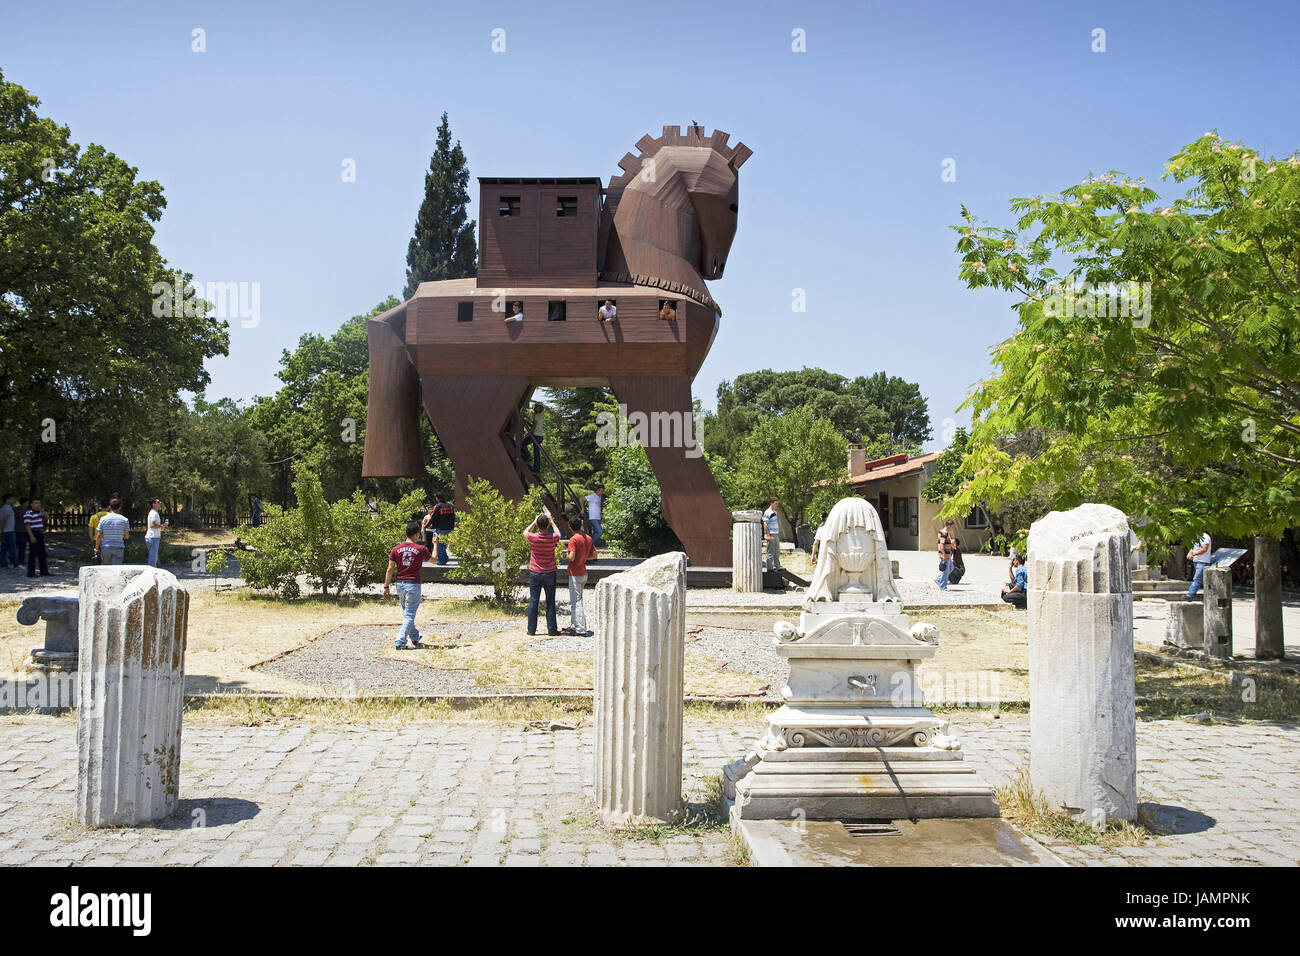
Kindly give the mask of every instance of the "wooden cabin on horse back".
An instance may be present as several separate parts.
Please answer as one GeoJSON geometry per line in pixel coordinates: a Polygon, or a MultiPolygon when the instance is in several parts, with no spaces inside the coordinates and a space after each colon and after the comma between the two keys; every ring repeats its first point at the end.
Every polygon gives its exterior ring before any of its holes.
{"type": "MultiPolygon", "coordinates": [[[[741,143],[728,147],[728,133],[665,126],[661,137],[642,137],[605,189],[599,178],[480,178],[480,247],[477,277],[422,283],[410,300],[369,321],[369,401],[363,472],[368,477],[423,475],[418,416],[421,402],[456,471],[456,503],[463,508],[468,477],[482,477],[516,501],[533,484],[542,485],[549,508],[556,517],[582,506],[541,445],[540,470],[520,448],[528,427],[525,411],[535,388],[609,386],[631,421],[674,424],[680,437],[692,419],[691,385],[718,331],[721,311],[703,281],[722,276],[738,221],[738,170],[752,152],[741,143]]],[[[731,518],[693,437],[662,441],[652,427],[646,450],[661,488],[664,515],[696,566],[729,566],[731,518]]]]}

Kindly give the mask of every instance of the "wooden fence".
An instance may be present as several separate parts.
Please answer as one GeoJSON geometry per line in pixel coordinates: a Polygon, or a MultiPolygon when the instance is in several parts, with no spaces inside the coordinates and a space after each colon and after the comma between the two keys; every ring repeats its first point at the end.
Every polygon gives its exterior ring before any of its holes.
{"type": "MultiPolygon", "coordinates": [[[[175,515],[164,512],[163,517],[170,520],[172,528],[201,529],[219,529],[227,527],[225,512],[215,511],[199,511],[197,512],[181,512],[175,515]]],[[[87,529],[93,512],[82,509],[64,509],[44,511],[46,529],[52,531],[67,531],[87,529]]],[[[146,511],[138,515],[127,514],[132,528],[144,529],[147,515],[146,511]]],[[[248,523],[249,519],[247,515],[237,515],[236,526],[248,523]]]]}

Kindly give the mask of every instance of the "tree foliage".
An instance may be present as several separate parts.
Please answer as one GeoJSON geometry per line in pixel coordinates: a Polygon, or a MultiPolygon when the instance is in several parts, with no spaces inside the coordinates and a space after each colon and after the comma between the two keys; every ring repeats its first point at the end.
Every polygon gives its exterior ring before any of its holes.
{"type": "Polygon", "coordinates": [[[391,547],[405,539],[404,529],[410,514],[421,505],[424,496],[414,491],[395,504],[380,501],[371,506],[360,491],[331,504],[326,499],[319,480],[305,462],[296,463],[294,487],[297,506],[289,509],[268,506],[264,524],[258,527],[242,526],[237,533],[254,551],[241,553],[241,569],[246,582],[255,589],[278,589],[286,599],[299,596],[298,576],[304,576],[311,587],[340,598],[346,592],[382,579],[391,547]]]}
{"type": "Polygon", "coordinates": [[[542,506],[540,489],[534,485],[518,503],[508,500],[485,479],[471,477],[468,482],[466,508],[458,514],[455,528],[449,536],[448,546],[458,559],[458,564],[447,572],[450,579],[466,581],[485,579],[492,585],[494,604],[505,605],[513,602],[520,568],[529,557],[530,550],[523,533],[541,511],[542,506]]]}
{"type": "Polygon", "coordinates": [[[931,437],[927,405],[917,385],[881,372],[851,379],[825,370],[806,367],[800,370],[779,372],[766,370],[739,375],[733,382],[724,381],[718,387],[717,410],[706,419],[703,438],[709,450],[736,462],[744,439],[763,419],[802,409],[830,422],[840,434],[867,448],[870,457],[917,449],[931,437]]]}
{"type": "Polygon", "coordinates": [[[751,506],[765,505],[772,495],[780,498],[779,507],[794,527],[804,522],[815,499],[822,514],[840,496],[846,476],[847,442],[833,423],[803,407],[789,413],[762,419],[743,441],[736,472],[738,491],[751,506]]]}
{"type": "Polygon", "coordinates": [[[416,219],[414,234],[409,244],[407,258],[407,279],[404,296],[409,299],[421,282],[475,276],[477,253],[474,223],[468,219],[467,207],[469,200],[468,187],[469,173],[466,158],[459,142],[452,144],[447,113],[443,112],[437,132],[437,142],[425,180],[425,194],[416,219]]]}
{"type": "Polygon", "coordinates": [[[1186,195],[1159,204],[1155,190],[1114,170],[1065,189],[1057,196],[1015,199],[1015,228],[983,226],[964,207],[957,245],[963,280],[972,288],[990,287],[1020,292],[1018,333],[994,349],[995,374],[967,401],[975,420],[962,490],[948,504],[948,514],[1048,486],[1058,507],[1092,497],[1148,519],[1145,539],[1190,542],[1201,532],[1275,536],[1300,522],[1300,367],[1296,344],[1300,302],[1300,157],[1266,159],[1254,150],[1208,132],[1170,158],[1165,177],[1186,186],[1186,195]],[[1032,454],[1014,454],[1013,442],[1033,429],[1052,437],[1032,454]]]}
{"type": "Polygon", "coordinates": [[[136,180],[137,170],[101,146],[74,144],[69,129],[37,114],[38,99],[0,74],[0,431],[10,439],[0,445],[0,473],[21,489],[46,494],[41,485],[58,475],[62,478],[145,436],[159,411],[174,406],[179,391],[201,391],[208,381],[203,360],[227,352],[226,322],[207,314],[211,306],[190,296],[188,309],[156,309],[155,283],[186,288],[191,277],[171,270],[152,242],[165,202],[158,182],[136,180]]]}

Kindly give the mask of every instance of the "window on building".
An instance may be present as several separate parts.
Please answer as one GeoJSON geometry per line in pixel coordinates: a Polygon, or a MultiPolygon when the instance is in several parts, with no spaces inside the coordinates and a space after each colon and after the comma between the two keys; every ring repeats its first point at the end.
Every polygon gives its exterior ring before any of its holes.
{"type": "Polygon", "coordinates": [[[556,217],[573,217],[578,215],[578,202],[577,197],[566,197],[562,196],[557,198],[556,217]]]}
{"type": "Polygon", "coordinates": [[[520,215],[520,197],[516,196],[501,196],[499,213],[501,217],[516,217],[520,215]]]}
{"type": "Polygon", "coordinates": [[[566,321],[567,317],[566,301],[562,300],[552,300],[548,302],[548,321],[566,321]]]}
{"type": "Polygon", "coordinates": [[[909,502],[906,497],[901,497],[893,499],[893,523],[895,527],[909,528],[910,524],[910,517],[909,502]]]}
{"type": "Polygon", "coordinates": [[[457,302],[457,322],[469,322],[473,320],[474,302],[457,302]]]}
{"type": "Polygon", "coordinates": [[[659,300],[659,318],[666,320],[672,320],[678,318],[677,314],[678,304],[677,300],[667,299],[659,300]]]}
{"type": "Polygon", "coordinates": [[[988,528],[990,523],[988,514],[983,507],[976,505],[965,519],[965,527],[969,529],[979,529],[988,528]]]}

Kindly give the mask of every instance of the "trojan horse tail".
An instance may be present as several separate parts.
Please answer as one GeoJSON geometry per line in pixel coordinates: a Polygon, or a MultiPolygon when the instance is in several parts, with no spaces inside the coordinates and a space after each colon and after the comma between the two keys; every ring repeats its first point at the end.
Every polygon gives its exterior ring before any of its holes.
{"type": "Polygon", "coordinates": [[[362,473],[364,477],[418,477],[425,473],[420,444],[419,412],[419,375],[407,352],[405,344],[406,303],[367,321],[367,332],[369,351],[369,393],[362,473]]]}

